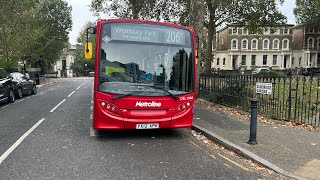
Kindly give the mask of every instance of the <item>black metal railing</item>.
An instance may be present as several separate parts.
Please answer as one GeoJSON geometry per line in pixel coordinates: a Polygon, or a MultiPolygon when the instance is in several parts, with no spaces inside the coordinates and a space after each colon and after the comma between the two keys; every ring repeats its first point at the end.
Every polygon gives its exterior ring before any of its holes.
{"type": "Polygon", "coordinates": [[[201,76],[199,81],[200,93],[200,97],[215,103],[229,106],[241,109],[246,111],[250,111],[250,99],[255,97],[260,100],[258,105],[259,113],[271,118],[275,119],[295,122],[297,124],[308,124],[319,128],[320,110],[320,77],[307,77],[301,76],[279,77],[263,77],[248,75],[230,75],[222,76],[218,76],[201,76]],[[256,82],[272,83],[272,94],[256,94],[256,82]]]}

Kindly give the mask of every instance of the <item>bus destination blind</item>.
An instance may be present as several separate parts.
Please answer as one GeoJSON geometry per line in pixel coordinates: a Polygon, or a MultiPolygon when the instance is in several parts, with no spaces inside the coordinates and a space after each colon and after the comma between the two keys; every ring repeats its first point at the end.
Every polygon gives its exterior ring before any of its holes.
{"type": "Polygon", "coordinates": [[[159,27],[136,25],[130,25],[120,24],[116,23],[111,25],[111,38],[112,40],[133,41],[140,42],[159,43],[170,44],[185,45],[185,39],[186,31],[170,27],[159,27]]]}

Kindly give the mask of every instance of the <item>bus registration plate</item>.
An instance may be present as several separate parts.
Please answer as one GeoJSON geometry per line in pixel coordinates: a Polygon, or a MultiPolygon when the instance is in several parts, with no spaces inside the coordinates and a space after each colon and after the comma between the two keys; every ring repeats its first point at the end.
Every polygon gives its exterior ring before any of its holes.
{"type": "Polygon", "coordinates": [[[155,129],[159,128],[159,124],[157,123],[150,123],[148,124],[136,124],[136,129],[155,129]]]}

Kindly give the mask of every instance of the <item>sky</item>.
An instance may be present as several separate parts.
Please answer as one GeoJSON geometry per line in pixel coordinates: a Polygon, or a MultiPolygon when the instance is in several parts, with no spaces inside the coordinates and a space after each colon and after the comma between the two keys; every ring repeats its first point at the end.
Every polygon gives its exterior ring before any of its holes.
{"type": "MultiPolygon", "coordinates": [[[[91,0],[65,0],[68,4],[72,6],[72,17],[73,23],[72,30],[69,34],[69,40],[71,44],[76,44],[76,40],[78,35],[80,32],[82,27],[86,22],[90,21],[94,21],[98,18],[93,16],[88,5],[91,3],[91,0]]],[[[286,15],[288,19],[287,23],[291,24],[295,24],[295,19],[293,13],[293,9],[295,6],[295,0],[285,0],[284,4],[281,6],[279,6],[280,11],[285,15],[286,15]]],[[[106,18],[106,16],[102,15],[101,14],[101,18],[106,18]]]]}

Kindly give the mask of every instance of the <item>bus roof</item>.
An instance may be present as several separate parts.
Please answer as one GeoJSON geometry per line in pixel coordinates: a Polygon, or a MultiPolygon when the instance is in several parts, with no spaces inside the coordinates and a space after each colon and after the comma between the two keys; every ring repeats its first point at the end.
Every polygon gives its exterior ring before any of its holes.
{"type": "Polygon", "coordinates": [[[140,23],[145,23],[159,25],[164,25],[168,26],[175,27],[183,29],[187,29],[193,32],[194,31],[192,27],[188,26],[184,26],[179,24],[176,24],[168,22],[163,22],[148,20],[129,19],[100,19],[97,21],[106,22],[123,22],[140,23]]]}

